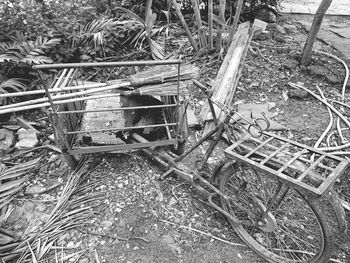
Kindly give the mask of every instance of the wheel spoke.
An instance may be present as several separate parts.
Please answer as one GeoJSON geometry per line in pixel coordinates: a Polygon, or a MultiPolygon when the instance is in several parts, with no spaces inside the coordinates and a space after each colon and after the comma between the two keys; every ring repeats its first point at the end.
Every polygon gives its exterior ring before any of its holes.
{"type": "Polygon", "coordinates": [[[220,183],[220,190],[232,199],[229,202],[222,197],[222,207],[231,214],[233,218],[238,220],[239,224],[232,224],[232,226],[240,237],[252,248],[266,259],[273,260],[270,262],[321,262],[320,259],[328,258],[329,244],[327,233],[325,229],[325,225],[319,212],[315,207],[313,203],[308,202],[301,193],[293,189],[285,188],[280,181],[256,172],[252,167],[242,165],[240,168],[232,166],[224,172],[224,178],[220,183]]]}

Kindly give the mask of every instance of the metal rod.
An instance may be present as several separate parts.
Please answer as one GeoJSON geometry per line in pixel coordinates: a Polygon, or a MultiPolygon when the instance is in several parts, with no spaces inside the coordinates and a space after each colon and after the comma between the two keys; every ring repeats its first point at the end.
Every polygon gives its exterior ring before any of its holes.
{"type": "Polygon", "coordinates": [[[97,62],[75,63],[64,63],[52,64],[34,65],[33,68],[37,70],[51,69],[70,68],[76,68],[97,67],[113,67],[132,66],[136,66],[157,65],[165,65],[180,64],[182,60],[160,60],[158,61],[129,61],[119,62],[121,61],[115,62],[97,62]]]}
{"type": "Polygon", "coordinates": [[[65,132],[63,133],[68,135],[71,134],[75,134],[92,133],[102,132],[117,131],[132,130],[136,129],[147,128],[155,128],[160,127],[173,126],[177,124],[175,123],[169,123],[167,124],[160,124],[152,125],[136,126],[120,128],[99,129],[94,130],[78,131],[65,132]]]}
{"type": "Polygon", "coordinates": [[[104,109],[88,110],[84,110],[66,111],[62,111],[57,113],[60,114],[67,114],[79,113],[83,113],[102,112],[106,112],[123,110],[127,110],[146,109],[161,108],[170,107],[174,107],[177,105],[175,104],[166,104],[162,105],[144,106],[126,107],[112,108],[104,109]]]}

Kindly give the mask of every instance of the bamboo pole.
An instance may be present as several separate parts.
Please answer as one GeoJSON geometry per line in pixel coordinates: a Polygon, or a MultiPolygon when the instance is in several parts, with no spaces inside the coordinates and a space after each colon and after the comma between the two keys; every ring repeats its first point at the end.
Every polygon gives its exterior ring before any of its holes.
{"type": "MultiPolygon", "coordinates": [[[[97,83],[93,84],[89,84],[83,85],[73,86],[58,88],[49,89],[48,91],[51,93],[56,93],[65,91],[69,91],[83,89],[95,88],[107,86],[109,84],[105,83],[97,83]]],[[[35,90],[31,91],[17,92],[12,93],[0,94],[0,98],[13,97],[27,96],[32,95],[37,95],[44,94],[47,92],[44,90],[35,90]]]]}
{"type": "Polygon", "coordinates": [[[196,24],[198,28],[198,32],[200,43],[200,48],[205,48],[207,47],[207,43],[204,29],[203,28],[200,12],[199,6],[198,4],[198,0],[191,0],[193,9],[194,11],[195,18],[196,20],[196,24]]]}
{"type": "MultiPolygon", "coordinates": [[[[94,93],[108,91],[112,89],[115,89],[130,86],[132,82],[124,82],[126,83],[115,84],[105,87],[88,90],[84,91],[66,94],[60,95],[52,96],[52,100],[64,99],[67,98],[74,97],[91,94],[94,93]]],[[[13,109],[13,111],[16,107],[20,107],[33,104],[47,102],[49,98],[39,98],[41,99],[37,99],[18,103],[4,106],[0,107],[0,110],[13,109]]]]}
{"type": "Polygon", "coordinates": [[[76,68],[97,67],[119,67],[126,66],[124,67],[131,66],[147,66],[164,65],[181,64],[181,60],[161,60],[155,61],[152,60],[148,61],[132,61],[104,62],[96,62],[74,63],[66,63],[50,64],[34,65],[33,68],[37,70],[50,69],[61,69],[76,68]]]}
{"type": "Polygon", "coordinates": [[[208,0],[208,31],[209,35],[208,40],[209,43],[208,44],[209,50],[212,50],[213,48],[213,0],[208,0]]]}
{"type": "MultiPolygon", "coordinates": [[[[225,23],[225,14],[226,4],[226,0],[220,0],[219,15],[219,16],[223,23],[224,21],[225,23]]],[[[221,50],[222,38],[222,34],[223,26],[219,25],[220,30],[219,31],[217,34],[217,38],[216,47],[217,51],[219,51],[221,50]]]]}
{"type": "Polygon", "coordinates": [[[176,0],[172,0],[172,3],[175,9],[175,11],[183,27],[184,28],[190,42],[194,50],[194,51],[198,51],[198,47],[191,33],[185,20],[177,3],[176,0]]]}
{"type": "Polygon", "coordinates": [[[238,23],[242,8],[244,0],[238,0],[238,3],[236,9],[234,20],[232,25],[231,30],[228,41],[227,45],[231,45],[230,44],[232,41],[233,37],[237,30],[237,27],[238,23]]]}

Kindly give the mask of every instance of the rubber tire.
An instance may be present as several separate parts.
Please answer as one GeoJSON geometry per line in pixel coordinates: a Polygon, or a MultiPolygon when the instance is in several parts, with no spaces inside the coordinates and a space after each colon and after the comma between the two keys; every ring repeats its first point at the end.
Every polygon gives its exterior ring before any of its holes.
{"type": "MultiPolygon", "coordinates": [[[[284,258],[272,252],[267,249],[252,237],[244,228],[241,224],[237,224],[228,218],[228,222],[229,221],[233,229],[246,245],[266,260],[270,262],[277,263],[301,262],[316,263],[324,263],[329,262],[330,254],[330,237],[327,226],[326,221],[323,217],[321,212],[319,208],[318,201],[313,198],[311,199],[299,191],[295,190],[300,196],[308,205],[311,209],[313,213],[316,217],[323,236],[323,241],[322,252],[315,258],[309,259],[305,261],[296,261],[284,258]]],[[[225,192],[226,184],[232,175],[240,171],[239,169],[252,169],[252,168],[245,165],[241,165],[241,167],[236,163],[232,163],[228,166],[224,170],[220,171],[219,184],[220,191],[225,192]]],[[[221,203],[224,210],[230,213],[230,209],[228,208],[227,201],[221,196],[221,203]]],[[[236,216],[231,214],[232,216],[236,218],[236,216]]]]}

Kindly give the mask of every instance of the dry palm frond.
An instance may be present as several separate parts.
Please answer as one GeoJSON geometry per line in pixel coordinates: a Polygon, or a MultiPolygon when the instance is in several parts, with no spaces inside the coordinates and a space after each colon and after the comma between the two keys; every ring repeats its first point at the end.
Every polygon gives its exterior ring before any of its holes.
{"type": "Polygon", "coordinates": [[[93,201],[98,200],[102,193],[92,193],[91,189],[97,186],[94,184],[83,184],[85,178],[89,169],[90,163],[84,163],[78,167],[78,169],[71,174],[67,182],[55,207],[42,227],[37,233],[31,233],[24,237],[22,242],[18,243],[14,246],[8,246],[6,252],[0,247],[0,256],[5,260],[12,260],[17,259],[17,262],[32,262],[33,258],[39,261],[43,259],[53,248],[53,244],[58,241],[60,237],[69,231],[77,227],[81,227],[86,221],[90,217],[94,214],[91,204],[93,201]]]}
{"type": "MultiPolygon", "coordinates": [[[[130,77],[130,80],[134,86],[138,86],[146,84],[161,83],[171,81],[177,81],[178,79],[177,74],[178,76],[178,67],[173,65],[169,65],[165,66],[157,66],[134,75],[130,77]]],[[[199,69],[195,66],[191,64],[184,64],[180,66],[180,71],[179,80],[189,80],[198,78],[199,74],[199,69]]]]}
{"type": "Polygon", "coordinates": [[[179,95],[187,97],[189,94],[189,90],[188,92],[187,86],[193,82],[189,81],[181,81],[179,82],[179,86],[178,88],[177,82],[166,82],[164,83],[151,85],[143,86],[134,90],[121,92],[122,95],[142,95],[161,96],[176,96],[179,92],[179,95]]]}
{"type": "Polygon", "coordinates": [[[26,174],[31,170],[36,167],[40,160],[40,157],[31,161],[21,164],[19,164],[8,169],[4,169],[0,171],[0,210],[11,201],[11,196],[21,190],[23,186],[23,183],[27,181],[28,177],[26,174]]]}

